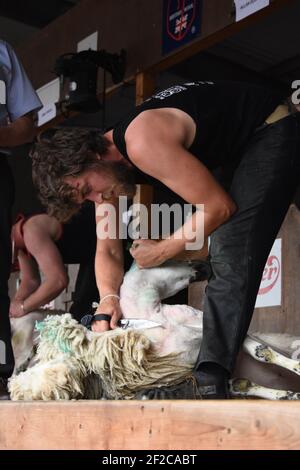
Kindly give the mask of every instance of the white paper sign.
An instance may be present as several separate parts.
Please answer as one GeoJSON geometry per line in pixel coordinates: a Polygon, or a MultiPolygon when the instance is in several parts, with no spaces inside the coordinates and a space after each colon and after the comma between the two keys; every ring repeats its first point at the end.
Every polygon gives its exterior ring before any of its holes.
{"type": "Polygon", "coordinates": [[[0,80],[0,104],[6,104],[6,85],[4,81],[2,80],[0,80]]]}
{"type": "Polygon", "coordinates": [[[276,306],[281,305],[281,293],[282,271],[282,239],[277,239],[274,244],[268,258],[263,274],[256,302],[255,308],[276,306]]]}
{"type": "Polygon", "coordinates": [[[51,120],[55,118],[56,114],[56,105],[54,104],[49,104],[45,106],[38,112],[38,127],[42,126],[42,125],[51,120]]]}
{"type": "Polygon", "coordinates": [[[236,10],[236,20],[237,22],[258,11],[270,5],[270,0],[235,0],[236,10]]]}
{"type": "Polygon", "coordinates": [[[95,50],[99,49],[98,48],[98,31],[96,31],[79,42],[78,43],[77,48],[77,52],[79,52],[90,49],[95,50]]]}
{"type": "Polygon", "coordinates": [[[57,78],[47,83],[38,89],[36,91],[44,107],[45,106],[54,103],[58,102],[60,98],[60,80],[61,79],[57,78]]]}

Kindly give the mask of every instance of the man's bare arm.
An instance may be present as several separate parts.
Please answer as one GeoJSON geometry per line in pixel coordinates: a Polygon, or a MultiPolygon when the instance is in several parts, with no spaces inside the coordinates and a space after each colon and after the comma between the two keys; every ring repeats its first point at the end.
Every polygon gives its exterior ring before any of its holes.
{"type": "MultiPolygon", "coordinates": [[[[204,205],[204,239],[208,236],[218,227],[229,219],[236,209],[235,203],[216,180],[208,169],[193,155],[185,148],[181,140],[182,136],[177,139],[170,127],[164,125],[164,120],[152,124],[151,120],[147,117],[136,124],[128,134],[127,150],[133,163],[142,171],[159,180],[188,203],[204,205]]],[[[195,232],[195,228],[199,226],[199,219],[203,216],[198,211],[180,228],[182,237],[176,233],[169,239],[159,243],[165,250],[165,259],[169,259],[183,250],[187,242],[193,242],[189,235],[195,232]]]]}
{"type": "Polygon", "coordinates": [[[118,294],[124,276],[123,259],[119,252],[119,249],[115,250],[107,249],[104,246],[106,241],[101,241],[103,242],[98,242],[98,246],[96,251],[95,264],[95,271],[98,289],[101,298],[109,294],[118,294]]]}
{"type": "MultiPolygon", "coordinates": [[[[124,274],[124,266],[122,241],[117,238],[115,239],[108,238],[102,239],[97,236],[97,245],[95,261],[95,273],[100,299],[109,294],[118,295],[120,287],[122,283],[124,274]]],[[[93,330],[99,332],[106,331],[110,328],[115,328],[122,315],[120,308],[118,299],[115,297],[108,297],[98,308],[97,313],[104,313],[111,315],[112,319],[109,326],[108,322],[101,321],[93,323],[93,330]]],[[[101,223],[102,217],[97,214],[99,205],[96,203],[96,223],[101,223]]],[[[115,208],[117,215],[119,209],[117,201],[114,201],[113,207],[115,208]]],[[[99,232],[99,226],[97,225],[97,235],[102,235],[99,232]]],[[[118,233],[118,229],[116,226],[116,234],[118,233]]]]}

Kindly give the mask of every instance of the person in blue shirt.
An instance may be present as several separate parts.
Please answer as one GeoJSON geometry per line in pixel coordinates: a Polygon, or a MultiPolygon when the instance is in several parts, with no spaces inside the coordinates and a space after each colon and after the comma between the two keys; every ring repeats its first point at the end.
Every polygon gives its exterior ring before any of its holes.
{"type": "Polygon", "coordinates": [[[11,336],[9,314],[8,280],[10,275],[11,265],[11,210],[14,198],[14,184],[12,174],[7,161],[10,148],[32,141],[35,134],[35,113],[42,105],[25,72],[12,47],[4,41],[0,40],[0,116],[0,397],[5,396],[7,380],[12,374],[14,367],[14,360],[11,343],[11,336]]]}

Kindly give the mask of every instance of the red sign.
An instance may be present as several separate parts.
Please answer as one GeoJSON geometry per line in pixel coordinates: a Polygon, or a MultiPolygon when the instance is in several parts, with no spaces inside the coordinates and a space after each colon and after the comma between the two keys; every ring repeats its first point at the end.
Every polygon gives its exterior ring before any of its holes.
{"type": "Polygon", "coordinates": [[[271,291],[272,289],[275,285],[278,279],[280,272],[281,267],[279,259],[275,256],[269,256],[264,270],[260,287],[258,294],[261,295],[265,294],[271,291]]]}

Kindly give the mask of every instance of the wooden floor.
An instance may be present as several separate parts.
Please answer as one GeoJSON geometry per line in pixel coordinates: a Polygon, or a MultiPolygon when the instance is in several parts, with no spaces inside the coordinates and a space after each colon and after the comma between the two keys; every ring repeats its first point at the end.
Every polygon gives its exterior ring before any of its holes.
{"type": "Polygon", "coordinates": [[[247,449],[300,449],[300,402],[275,402],[260,400],[234,400],[221,402],[211,401],[170,401],[154,402],[134,401],[101,401],[41,402],[26,403],[6,402],[0,403],[0,449],[54,449],[137,450],[141,449],[152,450],[247,449]]]}

